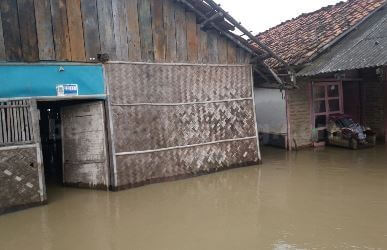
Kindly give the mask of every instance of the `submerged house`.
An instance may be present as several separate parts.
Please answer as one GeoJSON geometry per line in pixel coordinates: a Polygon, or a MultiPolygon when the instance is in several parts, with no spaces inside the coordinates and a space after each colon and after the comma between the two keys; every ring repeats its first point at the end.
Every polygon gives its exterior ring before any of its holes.
{"type": "Polygon", "coordinates": [[[47,202],[46,189],[54,182],[77,187],[117,190],[168,180],[212,172],[229,168],[259,163],[261,159],[257,136],[253,92],[253,75],[250,60],[260,64],[259,70],[269,76],[272,81],[281,79],[261,61],[270,57],[279,58],[265,46],[254,47],[242,36],[255,37],[212,0],[43,0],[1,0],[0,8],[0,213],[47,202]]]}
{"type": "MultiPolygon", "coordinates": [[[[351,116],[355,121],[368,126],[377,133],[378,137],[385,140],[387,130],[387,100],[386,96],[387,48],[387,11],[386,0],[350,0],[306,14],[285,22],[258,35],[257,38],[268,46],[294,69],[297,75],[297,86],[292,88],[276,85],[269,82],[256,84],[255,92],[259,130],[263,139],[264,143],[290,149],[313,146],[325,141],[328,118],[336,114],[346,114],[351,116]],[[275,112],[268,111],[271,107],[275,107],[275,112]]],[[[268,58],[267,63],[282,73],[287,72],[276,62],[268,58]]]]}

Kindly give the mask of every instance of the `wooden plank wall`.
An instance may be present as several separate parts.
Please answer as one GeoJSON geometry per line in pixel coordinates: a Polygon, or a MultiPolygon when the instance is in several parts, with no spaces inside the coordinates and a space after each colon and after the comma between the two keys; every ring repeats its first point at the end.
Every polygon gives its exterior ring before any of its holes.
{"type": "Polygon", "coordinates": [[[0,0],[0,61],[20,62],[49,61],[95,62],[98,53],[108,53],[111,60],[120,61],[171,62],[194,63],[229,64],[244,64],[249,62],[249,55],[229,40],[213,30],[201,30],[195,14],[186,10],[174,0],[0,0]]]}

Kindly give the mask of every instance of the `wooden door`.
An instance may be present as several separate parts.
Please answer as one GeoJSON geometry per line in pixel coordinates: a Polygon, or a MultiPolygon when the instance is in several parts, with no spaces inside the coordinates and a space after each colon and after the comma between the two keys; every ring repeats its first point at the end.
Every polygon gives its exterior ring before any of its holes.
{"type": "Polygon", "coordinates": [[[318,140],[321,141],[325,140],[326,134],[327,124],[331,115],[343,113],[343,105],[342,82],[320,82],[318,83],[313,83],[312,94],[313,101],[312,105],[313,117],[312,124],[313,122],[313,127],[317,130],[318,136],[318,140]]]}
{"type": "Polygon", "coordinates": [[[107,188],[109,185],[108,163],[105,124],[104,104],[103,101],[96,101],[94,102],[79,104],[63,107],[61,111],[62,127],[63,170],[63,180],[64,184],[83,187],[98,188],[107,188]]]}

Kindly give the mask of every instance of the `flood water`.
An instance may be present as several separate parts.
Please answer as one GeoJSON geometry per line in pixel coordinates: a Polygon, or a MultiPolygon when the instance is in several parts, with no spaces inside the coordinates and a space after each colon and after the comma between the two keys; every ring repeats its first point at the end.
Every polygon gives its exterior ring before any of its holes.
{"type": "Polygon", "coordinates": [[[320,150],[307,150],[288,153],[280,149],[267,148],[263,149],[264,165],[237,169],[180,181],[152,185],[116,193],[56,187],[48,189],[49,205],[6,215],[0,217],[0,250],[31,249],[61,249],[65,250],[88,249],[114,250],[123,249],[143,250],[152,249],[290,249],[387,249],[387,147],[379,146],[375,148],[357,151],[335,148],[328,148],[320,150]]]}

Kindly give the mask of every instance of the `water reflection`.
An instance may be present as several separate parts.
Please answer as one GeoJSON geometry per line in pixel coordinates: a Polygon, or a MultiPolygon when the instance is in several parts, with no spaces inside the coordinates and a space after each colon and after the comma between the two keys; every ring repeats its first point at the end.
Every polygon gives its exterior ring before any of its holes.
{"type": "Polygon", "coordinates": [[[263,166],[237,169],[207,176],[174,182],[160,184],[114,193],[54,187],[48,187],[49,205],[0,217],[0,249],[102,249],[107,250],[114,249],[382,249],[387,248],[387,156],[385,147],[380,146],[374,149],[355,151],[336,148],[329,148],[317,151],[311,150],[290,153],[275,149],[264,149],[263,154],[265,160],[263,166]]]}

